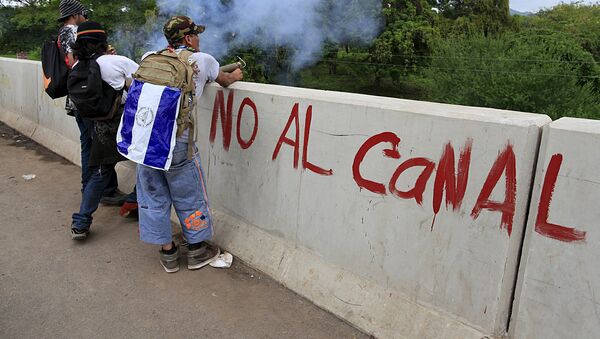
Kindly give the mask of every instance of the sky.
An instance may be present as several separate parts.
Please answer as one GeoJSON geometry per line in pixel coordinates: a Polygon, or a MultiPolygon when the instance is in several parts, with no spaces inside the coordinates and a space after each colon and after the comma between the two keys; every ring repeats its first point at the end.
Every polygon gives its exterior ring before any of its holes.
{"type": "MultiPolygon", "coordinates": [[[[510,8],[518,11],[525,12],[536,12],[543,8],[550,8],[560,3],[568,3],[577,2],[574,0],[510,0],[510,8]]],[[[592,4],[598,2],[597,0],[585,0],[581,2],[588,4],[592,4]]]]}

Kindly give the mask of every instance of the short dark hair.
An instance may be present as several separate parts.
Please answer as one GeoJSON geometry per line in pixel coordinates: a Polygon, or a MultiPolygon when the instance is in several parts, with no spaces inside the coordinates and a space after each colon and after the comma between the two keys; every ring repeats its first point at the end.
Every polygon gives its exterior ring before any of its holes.
{"type": "Polygon", "coordinates": [[[108,45],[106,41],[102,41],[87,39],[77,39],[71,46],[73,50],[73,56],[79,59],[83,59],[90,58],[95,55],[105,55],[108,48],[108,45]]]}

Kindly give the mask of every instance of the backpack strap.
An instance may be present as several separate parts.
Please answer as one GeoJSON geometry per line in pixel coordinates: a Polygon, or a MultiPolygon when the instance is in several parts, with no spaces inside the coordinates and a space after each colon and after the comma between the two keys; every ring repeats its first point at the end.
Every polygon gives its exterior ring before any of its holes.
{"type": "Polygon", "coordinates": [[[186,87],[182,89],[184,97],[182,99],[182,104],[180,114],[177,119],[178,131],[179,136],[181,136],[185,130],[188,130],[188,152],[187,156],[188,160],[191,160],[194,154],[194,146],[195,120],[192,111],[196,107],[195,84],[193,79],[194,69],[194,63],[190,63],[190,58],[194,52],[188,49],[182,49],[177,55],[181,62],[189,66],[187,67],[188,71],[186,75],[186,87]]]}

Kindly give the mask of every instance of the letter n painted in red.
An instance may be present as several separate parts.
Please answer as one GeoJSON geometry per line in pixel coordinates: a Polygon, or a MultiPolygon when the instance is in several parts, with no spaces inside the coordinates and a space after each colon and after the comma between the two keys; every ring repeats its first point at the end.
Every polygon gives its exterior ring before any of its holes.
{"type": "Polygon", "coordinates": [[[459,210],[465,195],[467,187],[472,149],[473,139],[468,139],[460,154],[458,166],[458,174],[455,170],[455,152],[451,143],[446,144],[445,148],[438,165],[434,186],[433,203],[434,214],[438,214],[441,206],[442,198],[445,187],[446,199],[446,206],[453,205],[453,211],[459,210]]]}
{"type": "Polygon", "coordinates": [[[212,121],[209,139],[210,143],[213,144],[216,137],[217,125],[218,119],[220,115],[222,124],[223,142],[223,146],[226,151],[228,151],[230,146],[232,133],[232,113],[234,97],[234,92],[232,91],[229,92],[227,103],[227,111],[225,108],[224,95],[222,90],[219,90],[216,95],[213,110],[212,121]]]}

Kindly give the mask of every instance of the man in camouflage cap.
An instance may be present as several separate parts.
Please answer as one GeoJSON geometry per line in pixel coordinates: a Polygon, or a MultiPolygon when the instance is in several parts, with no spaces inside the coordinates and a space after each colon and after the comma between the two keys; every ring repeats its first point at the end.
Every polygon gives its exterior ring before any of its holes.
{"type": "MultiPolygon", "coordinates": [[[[182,233],[188,243],[187,264],[188,269],[198,269],[210,263],[219,253],[219,249],[208,243],[213,234],[212,220],[201,166],[201,160],[193,141],[193,134],[188,127],[177,137],[172,156],[171,168],[165,171],[138,164],[137,169],[137,194],[140,205],[151,207],[138,209],[139,221],[140,239],[147,243],[160,245],[160,262],[167,273],[179,271],[179,250],[172,240],[172,231],[170,216],[172,201],[182,226],[182,233]],[[196,153],[189,160],[187,156],[190,145],[196,153]]],[[[188,60],[194,71],[193,77],[196,97],[200,97],[206,84],[210,82],[216,82],[224,87],[242,79],[243,75],[240,69],[227,73],[220,70],[220,65],[213,56],[200,52],[200,34],[206,30],[204,26],[195,24],[191,18],[184,16],[174,16],[167,21],[162,31],[169,44],[168,49],[176,52],[189,54],[188,60]]],[[[148,52],[142,58],[142,65],[145,58],[156,52],[148,52]]]]}
{"type": "Polygon", "coordinates": [[[163,31],[166,38],[170,45],[182,41],[186,35],[195,35],[203,33],[205,30],[205,26],[201,25],[196,25],[192,20],[192,19],[186,16],[176,16],[168,20],[164,26],[163,31]]]}

